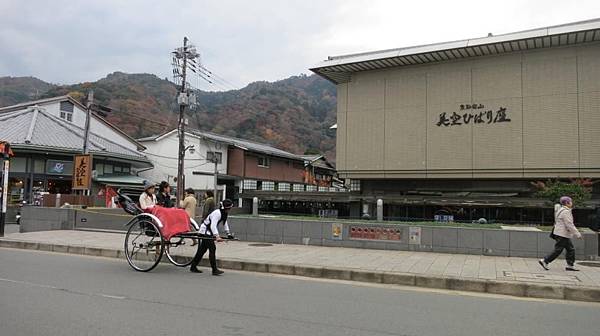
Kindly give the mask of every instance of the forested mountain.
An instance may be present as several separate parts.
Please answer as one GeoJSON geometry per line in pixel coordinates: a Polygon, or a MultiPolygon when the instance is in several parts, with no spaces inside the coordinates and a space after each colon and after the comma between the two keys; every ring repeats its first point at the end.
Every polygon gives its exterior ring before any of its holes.
{"type": "MultiPolygon", "coordinates": [[[[328,128],[335,123],[336,94],[334,85],[314,75],[301,75],[274,82],[255,82],[242,89],[222,92],[198,92],[197,106],[187,112],[190,127],[267,143],[298,154],[320,151],[334,160],[335,152],[335,131],[328,128]]],[[[29,100],[68,94],[84,102],[89,89],[94,89],[94,100],[114,109],[106,118],[132,136],[139,137],[160,133],[176,127],[178,112],[176,101],[177,87],[169,81],[150,74],[130,74],[115,72],[97,81],[70,85],[53,85],[32,77],[0,77],[0,106],[6,106],[29,100]]]]}
{"type": "Polygon", "coordinates": [[[34,77],[0,77],[0,106],[7,106],[17,104],[24,101],[33,100],[39,97],[55,86],[34,77]]]}

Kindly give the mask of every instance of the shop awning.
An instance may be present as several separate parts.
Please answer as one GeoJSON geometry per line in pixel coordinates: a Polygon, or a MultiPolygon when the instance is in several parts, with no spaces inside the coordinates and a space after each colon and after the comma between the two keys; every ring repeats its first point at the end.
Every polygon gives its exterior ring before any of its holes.
{"type": "Polygon", "coordinates": [[[128,187],[133,186],[143,186],[145,178],[137,176],[129,175],[115,175],[113,176],[101,176],[93,179],[95,182],[115,187],[120,187],[124,186],[128,187]]]}

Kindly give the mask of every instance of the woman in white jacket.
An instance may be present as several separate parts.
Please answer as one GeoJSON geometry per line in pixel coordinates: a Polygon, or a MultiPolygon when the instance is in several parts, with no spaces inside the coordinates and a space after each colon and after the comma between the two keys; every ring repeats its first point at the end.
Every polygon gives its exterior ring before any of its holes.
{"type": "Polygon", "coordinates": [[[575,249],[571,240],[574,237],[581,239],[581,234],[575,226],[572,214],[573,203],[571,198],[567,196],[560,197],[560,204],[555,204],[555,221],[552,238],[556,240],[554,251],[542,259],[539,260],[539,264],[546,270],[549,270],[548,265],[560,255],[565,248],[566,250],[567,271],[579,271],[574,267],[575,259],[575,249]]]}

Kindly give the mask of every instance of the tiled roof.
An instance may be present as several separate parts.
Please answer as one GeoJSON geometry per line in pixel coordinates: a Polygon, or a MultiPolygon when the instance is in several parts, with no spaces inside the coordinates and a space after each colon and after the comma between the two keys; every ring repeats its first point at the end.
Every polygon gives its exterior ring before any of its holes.
{"type": "MultiPolygon", "coordinates": [[[[31,148],[36,148],[40,147],[71,152],[76,152],[81,150],[83,146],[84,133],[84,129],[49,114],[38,108],[32,107],[27,109],[0,114],[0,139],[7,141],[14,147],[31,148]]],[[[88,144],[91,153],[99,153],[144,161],[148,161],[142,153],[128,148],[94,133],[90,131],[88,144]]]]}
{"type": "MultiPolygon", "coordinates": [[[[287,158],[302,161],[304,161],[303,157],[277,148],[270,145],[223,135],[187,128],[185,132],[199,137],[234,146],[253,152],[275,156],[287,158]]],[[[173,130],[163,134],[136,139],[141,142],[148,141],[156,141],[160,138],[177,131],[173,130]]]]}

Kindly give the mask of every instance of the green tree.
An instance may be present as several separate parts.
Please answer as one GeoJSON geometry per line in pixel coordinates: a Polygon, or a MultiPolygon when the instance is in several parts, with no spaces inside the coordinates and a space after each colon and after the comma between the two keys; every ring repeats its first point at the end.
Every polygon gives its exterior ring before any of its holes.
{"type": "Polygon", "coordinates": [[[570,196],[573,200],[574,204],[580,204],[590,199],[591,197],[591,189],[586,185],[585,180],[574,180],[569,183],[557,180],[549,180],[545,182],[538,181],[533,183],[532,184],[538,189],[535,195],[536,197],[546,199],[555,203],[559,202],[560,197],[565,196],[570,196]]]}

